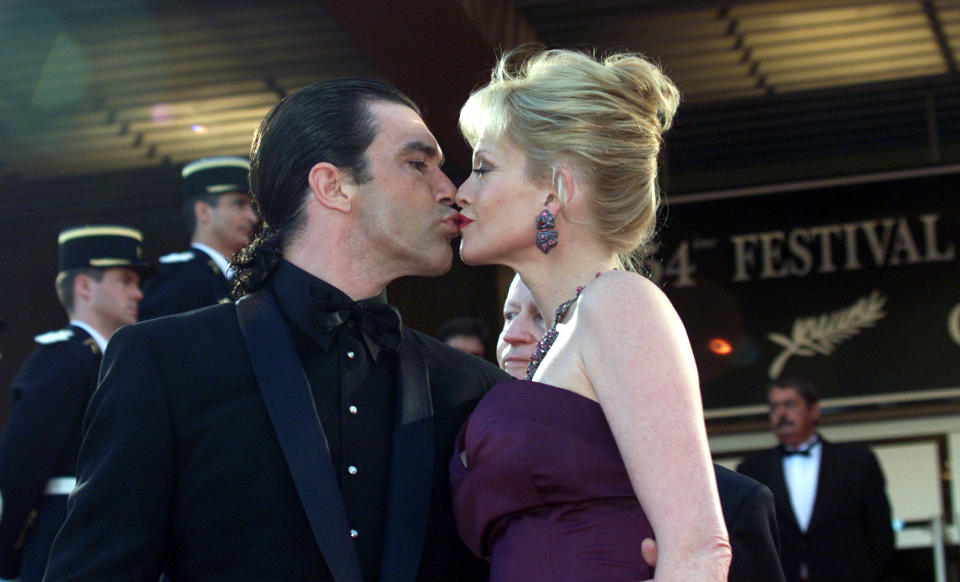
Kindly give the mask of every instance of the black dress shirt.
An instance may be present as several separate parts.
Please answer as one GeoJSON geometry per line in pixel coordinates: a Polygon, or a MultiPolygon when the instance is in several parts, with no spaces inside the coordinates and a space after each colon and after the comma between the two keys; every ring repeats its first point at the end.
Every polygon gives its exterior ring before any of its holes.
{"type": "MultiPolygon", "coordinates": [[[[376,358],[371,354],[358,324],[351,319],[332,329],[323,323],[323,315],[315,312],[314,303],[318,297],[328,302],[354,303],[346,295],[336,288],[285,261],[277,267],[270,280],[270,285],[292,330],[295,344],[309,382],[334,464],[337,469],[340,488],[365,579],[374,580],[379,573],[382,553],[389,465],[394,415],[395,354],[384,349],[376,350],[376,358]]],[[[383,294],[360,302],[387,302],[383,294]]]]}

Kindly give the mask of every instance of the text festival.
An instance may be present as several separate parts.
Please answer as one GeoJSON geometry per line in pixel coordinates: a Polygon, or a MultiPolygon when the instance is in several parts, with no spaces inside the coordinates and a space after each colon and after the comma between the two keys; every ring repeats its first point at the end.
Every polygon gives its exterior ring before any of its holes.
{"type": "MultiPolygon", "coordinates": [[[[916,216],[903,216],[751,233],[737,234],[729,237],[733,252],[733,271],[731,280],[736,283],[788,277],[803,277],[812,273],[827,274],[843,271],[856,271],[868,267],[884,267],[951,261],[956,257],[954,241],[944,240],[938,231],[939,214],[923,214],[916,216]]],[[[711,239],[682,240],[664,264],[653,264],[654,280],[666,279],[671,287],[690,287],[696,285],[697,266],[692,255],[696,250],[717,247],[711,239]]]]}

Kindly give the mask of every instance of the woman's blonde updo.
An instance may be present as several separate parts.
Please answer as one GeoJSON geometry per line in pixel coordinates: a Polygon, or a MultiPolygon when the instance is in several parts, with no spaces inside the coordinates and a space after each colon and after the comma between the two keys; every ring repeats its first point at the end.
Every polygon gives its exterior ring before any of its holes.
{"type": "Polygon", "coordinates": [[[472,94],[460,112],[460,129],[472,147],[482,135],[495,139],[506,139],[528,156],[528,176],[534,183],[545,184],[552,180],[556,166],[566,165],[593,189],[591,229],[617,254],[622,267],[630,268],[646,256],[655,231],[658,204],[657,161],[663,134],[670,126],[679,101],[679,91],[657,66],[636,53],[616,53],[601,60],[572,50],[545,50],[526,57],[516,51],[505,54],[494,69],[490,83],[472,94]]]}

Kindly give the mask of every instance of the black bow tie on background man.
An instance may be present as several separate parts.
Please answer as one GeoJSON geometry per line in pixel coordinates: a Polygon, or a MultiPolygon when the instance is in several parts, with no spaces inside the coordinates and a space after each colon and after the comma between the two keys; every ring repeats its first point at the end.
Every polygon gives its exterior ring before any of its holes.
{"type": "Polygon", "coordinates": [[[310,287],[314,313],[321,328],[330,334],[329,340],[341,325],[356,326],[360,328],[370,354],[376,362],[381,349],[394,354],[400,345],[402,328],[400,315],[397,310],[385,302],[385,294],[355,302],[344,295],[336,296],[327,289],[310,287]]]}
{"type": "Polygon", "coordinates": [[[789,449],[782,445],[780,446],[781,452],[783,456],[789,456],[796,455],[809,457],[811,454],[811,449],[815,446],[820,443],[820,439],[816,438],[808,445],[804,448],[800,449],[789,449]]]}

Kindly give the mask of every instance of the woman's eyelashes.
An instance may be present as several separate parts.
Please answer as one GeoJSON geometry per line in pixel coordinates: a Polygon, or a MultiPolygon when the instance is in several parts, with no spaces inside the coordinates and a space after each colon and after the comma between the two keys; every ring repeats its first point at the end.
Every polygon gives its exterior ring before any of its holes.
{"type": "Polygon", "coordinates": [[[472,171],[476,174],[478,178],[482,179],[485,174],[490,171],[488,166],[484,161],[480,161],[472,171]]]}

